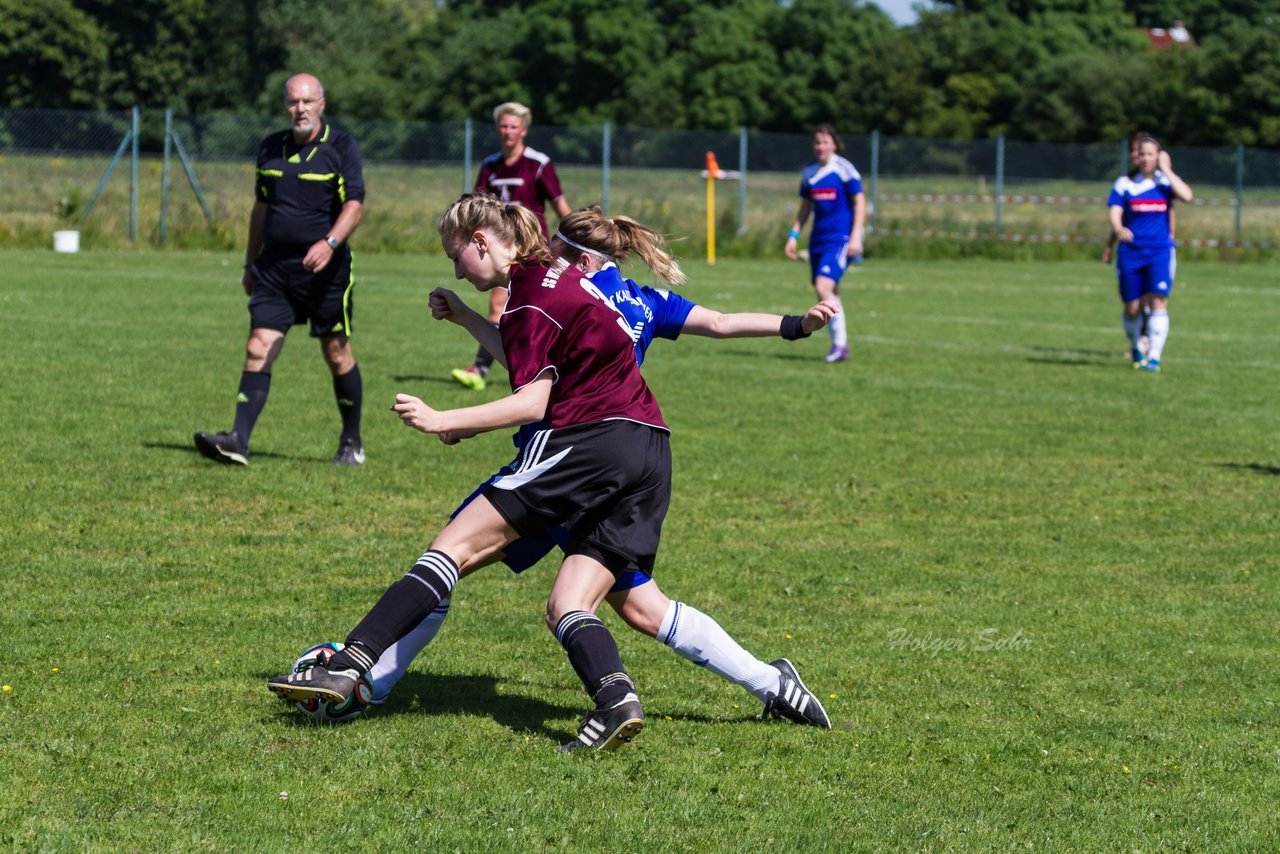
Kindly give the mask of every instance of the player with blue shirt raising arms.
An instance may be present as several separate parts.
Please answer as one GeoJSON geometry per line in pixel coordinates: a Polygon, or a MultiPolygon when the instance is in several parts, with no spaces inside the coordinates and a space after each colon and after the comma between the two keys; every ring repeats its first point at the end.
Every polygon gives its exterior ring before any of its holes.
{"type": "MultiPolygon", "coordinates": [[[[620,312],[631,335],[637,364],[642,364],[647,348],[657,338],[676,339],[682,332],[716,338],[779,337],[790,340],[808,337],[839,311],[834,302],[821,302],[799,317],[759,313],[718,313],[662,288],[644,287],[622,276],[615,262],[630,254],[638,255],[666,284],[681,284],[685,277],[674,258],[664,248],[662,235],[625,216],[608,217],[596,206],[566,215],[551,242],[551,250],[561,259],[587,275],[593,287],[620,312]]],[[[690,605],[669,599],[648,572],[621,573],[605,598],[631,628],[660,641],[681,656],[741,686],[766,705],[763,717],[780,717],[828,729],[831,724],[818,698],[808,691],[791,662],[783,658],[767,664],[743,649],[715,620],[690,605]]],[[[446,598],[411,632],[386,650],[370,672],[374,704],[384,703],[415,657],[434,639],[450,608],[446,598]]],[[[461,325],[501,361],[505,360],[500,340],[486,317],[466,306],[452,291],[437,288],[429,298],[433,316],[461,325]]],[[[557,547],[565,548],[571,539],[566,528],[550,528],[521,537],[495,556],[517,574],[531,567],[557,547]]],[[[492,484],[518,470],[519,458],[474,491],[455,515],[492,484]]],[[[544,424],[523,426],[514,439],[521,449],[535,441],[544,424]]],[[[440,437],[449,444],[466,437],[459,433],[440,437]]]]}
{"type": "MultiPolygon", "coordinates": [[[[785,250],[787,258],[798,259],[797,242],[801,231],[812,209],[814,220],[810,236],[809,255],[812,283],[820,300],[833,300],[840,306],[839,285],[849,259],[860,262],[863,252],[863,232],[865,217],[865,201],[860,174],[850,161],[841,156],[843,143],[831,124],[820,124],[813,131],[812,138],[815,161],[804,168],[799,189],[801,202],[788,234],[785,250]]],[[[831,349],[823,361],[830,363],[848,360],[848,342],[844,314],[838,313],[829,326],[831,349]]]]}
{"type": "Polygon", "coordinates": [[[1117,274],[1120,297],[1124,305],[1123,326],[1130,345],[1134,367],[1151,372],[1160,371],[1162,353],[1169,331],[1168,304],[1172,283],[1173,242],[1170,229],[1170,209],[1174,197],[1188,203],[1193,197],[1191,188],[1172,171],[1171,160],[1153,138],[1139,140],[1135,173],[1117,178],[1107,200],[1111,227],[1118,237],[1117,274]],[[1140,346],[1144,302],[1151,308],[1148,322],[1149,350],[1145,355],[1140,346]]]}

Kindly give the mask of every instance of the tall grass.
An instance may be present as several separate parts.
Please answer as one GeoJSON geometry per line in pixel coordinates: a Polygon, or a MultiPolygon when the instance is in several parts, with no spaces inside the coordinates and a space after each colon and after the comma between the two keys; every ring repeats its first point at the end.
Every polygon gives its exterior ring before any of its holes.
{"type": "MultiPolygon", "coordinates": [[[[994,257],[1020,259],[1096,258],[1108,227],[1103,202],[1109,185],[1075,182],[1009,182],[1008,195],[1072,197],[1073,203],[1005,202],[997,219],[995,202],[949,198],[995,192],[989,181],[943,176],[881,176],[868,253],[882,257],[994,257]],[[1053,242],[1063,235],[1094,241],[1086,245],[1053,242]],[[1008,234],[1038,238],[1009,243],[1008,234]]],[[[102,249],[129,247],[129,180],[127,162],[121,161],[87,218],[83,216],[108,162],[104,157],[0,156],[0,181],[9,191],[0,202],[0,248],[46,248],[55,229],[79,228],[85,248],[102,249]]],[[[402,253],[439,252],[434,223],[443,209],[468,185],[460,164],[426,165],[367,162],[368,205],[356,242],[364,251],[402,253]]],[[[208,221],[176,159],[171,165],[166,245],[173,248],[232,251],[243,248],[252,196],[251,162],[198,162],[197,174],[210,214],[208,221]]],[[[611,212],[632,215],[679,239],[687,256],[706,255],[706,184],[697,171],[614,168],[609,175],[608,206],[611,212]]],[[[797,206],[798,174],[754,172],[749,175],[744,219],[739,209],[739,189],[735,181],[717,181],[717,256],[776,259],[797,206]]],[[[138,244],[150,247],[160,246],[162,161],[147,156],[139,163],[138,244]]],[[[1236,238],[1234,206],[1180,205],[1178,234],[1190,238],[1229,240],[1236,238]]],[[[1246,193],[1239,237],[1245,241],[1280,243],[1280,210],[1269,191],[1246,193]]],[[[596,167],[562,166],[559,170],[566,197],[574,207],[604,201],[603,171],[596,167]]],[[[1184,247],[1183,259],[1274,259],[1274,251],[1184,247]]],[[[1197,186],[1201,198],[1230,199],[1232,190],[1197,186]]]]}

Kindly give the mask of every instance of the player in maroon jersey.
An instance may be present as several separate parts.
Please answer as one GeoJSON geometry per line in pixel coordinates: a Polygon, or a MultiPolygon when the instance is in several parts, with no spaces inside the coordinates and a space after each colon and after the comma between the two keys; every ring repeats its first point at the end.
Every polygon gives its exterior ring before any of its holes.
{"type": "Polygon", "coordinates": [[[578,268],[553,260],[536,218],[521,207],[504,205],[492,196],[470,193],[451,206],[440,222],[441,238],[457,274],[482,291],[508,285],[512,291],[498,330],[511,377],[512,395],[477,406],[439,412],[414,396],[399,394],[392,408],[406,425],[451,442],[462,436],[546,420],[550,427],[538,431],[522,451],[520,464],[459,511],[402,579],[392,584],[326,665],[268,680],[268,688],[288,700],[345,701],[386,649],[418,625],[449,594],[460,578],[485,565],[515,539],[553,525],[568,526],[572,534],[548,601],[546,619],[596,706],[580,722],[577,739],[563,749],[613,749],[642,730],[645,719],[633,683],[622,665],[616,643],[595,612],[619,573],[639,570],[652,575],[663,520],[670,500],[671,464],[667,429],[656,401],[640,375],[627,322],[578,268]]]}
{"type": "MultiPolygon", "coordinates": [[[[526,145],[525,141],[531,121],[531,110],[519,102],[507,102],[494,109],[494,120],[501,143],[501,150],[483,159],[475,185],[475,192],[495,195],[506,204],[524,207],[535,214],[541,226],[544,237],[549,235],[544,207],[549,203],[561,219],[570,212],[570,207],[561,190],[555,167],[547,155],[526,145]]],[[[451,374],[459,383],[476,390],[484,390],[494,357],[483,347],[479,347],[472,367],[452,370],[451,374]]],[[[490,292],[489,320],[496,325],[507,297],[506,287],[498,286],[490,292]]]]}

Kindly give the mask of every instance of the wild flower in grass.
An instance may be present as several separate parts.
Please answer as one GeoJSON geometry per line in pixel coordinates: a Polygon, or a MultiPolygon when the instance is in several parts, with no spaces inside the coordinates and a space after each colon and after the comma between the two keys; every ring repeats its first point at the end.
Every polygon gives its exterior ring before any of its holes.
{"type": "Polygon", "coordinates": [[[786,633],[785,635],[785,639],[789,640],[793,639],[793,637],[791,633],[786,633]]]}
{"type": "Polygon", "coordinates": [[[13,686],[6,684],[0,688],[3,692],[11,692],[13,686]]]}
{"type": "Polygon", "coordinates": [[[52,667],[54,668],[51,668],[51,672],[55,673],[60,672],[60,668],[56,667],[52,667]]]}
{"type": "Polygon", "coordinates": [[[288,791],[281,791],[278,796],[279,800],[283,801],[288,799],[288,791]]]}
{"type": "Polygon", "coordinates": [[[1128,774],[1130,773],[1129,769],[1127,765],[1123,765],[1122,768],[1123,773],[1127,775],[1128,774]]]}
{"type": "Polygon", "coordinates": [[[830,693],[829,696],[830,699],[837,699],[837,694],[835,693],[830,693]]]}
{"type": "Polygon", "coordinates": [[[664,715],[664,720],[668,721],[672,721],[673,720],[672,716],[668,715],[664,715]]]}

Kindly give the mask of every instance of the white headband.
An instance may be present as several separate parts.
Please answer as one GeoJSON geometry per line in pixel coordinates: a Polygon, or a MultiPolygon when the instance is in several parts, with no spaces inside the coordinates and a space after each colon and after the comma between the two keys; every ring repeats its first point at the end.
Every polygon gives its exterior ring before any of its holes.
{"type": "Polygon", "coordinates": [[[615,259],[606,254],[582,245],[568,238],[558,230],[553,236],[572,247],[604,261],[611,261],[615,259]]]}

